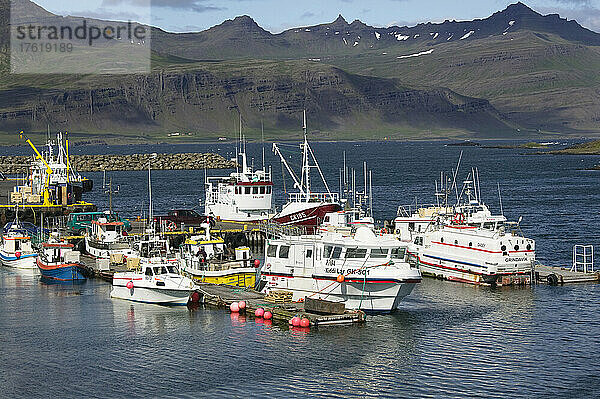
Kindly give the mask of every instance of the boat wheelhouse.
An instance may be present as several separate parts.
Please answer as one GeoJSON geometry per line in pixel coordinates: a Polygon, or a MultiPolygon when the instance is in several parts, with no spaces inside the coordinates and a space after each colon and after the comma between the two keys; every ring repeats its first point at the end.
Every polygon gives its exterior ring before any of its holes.
{"type": "Polygon", "coordinates": [[[131,247],[129,237],[127,234],[125,226],[122,221],[114,220],[110,220],[107,218],[100,218],[91,222],[91,230],[85,237],[85,248],[87,253],[97,258],[103,258],[110,259],[112,255],[122,254],[126,256],[131,253],[131,247]]]}
{"type": "Polygon", "coordinates": [[[400,242],[391,235],[377,235],[368,227],[362,226],[350,237],[337,233],[327,233],[320,235],[295,235],[281,234],[273,235],[267,231],[266,256],[264,266],[261,271],[261,278],[265,284],[263,292],[283,290],[293,292],[293,300],[302,300],[306,298],[320,299],[341,302],[349,309],[358,309],[374,312],[391,312],[398,308],[402,299],[410,293],[416,284],[421,281],[421,275],[416,265],[408,263],[407,244],[400,242]]]}
{"type": "Polygon", "coordinates": [[[240,123],[240,139],[239,146],[236,150],[236,162],[238,166],[235,171],[226,177],[205,177],[205,215],[214,217],[224,220],[254,222],[268,219],[273,215],[272,204],[273,184],[271,180],[271,170],[267,171],[264,162],[264,153],[262,169],[254,170],[248,164],[245,142],[241,134],[241,120],[240,123]]]}

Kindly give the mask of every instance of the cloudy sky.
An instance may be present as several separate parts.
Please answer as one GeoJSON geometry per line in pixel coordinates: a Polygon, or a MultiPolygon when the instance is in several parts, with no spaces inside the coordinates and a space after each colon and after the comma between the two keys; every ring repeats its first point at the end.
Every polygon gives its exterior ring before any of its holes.
{"type": "MultiPolygon", "coordinates": [[[[33,0],[50,11],[62,15],[71,15],[123,20],[133,20],[158,26],[168,31],[181,32],[203,30],[239,15],[250,15],[264,28],[272,32],[278,32],[293,27],[311,25],[333,21],[340,13],[350,22],[357,18],[371,26],[412,25],[421,22],[440,22],[446,19],[467,20],[478,18],[484,18],[516,1],[490,0],[462,0],[458,2],[443,0],[278,0],[152,0],[151,13],[147,7],[150,0],[33,0]]],[[[532,0],[523,2],[541,14],[558,13],[563,17],[576,20],[585,27],[600,32],[600,0],[532,0]]]]}

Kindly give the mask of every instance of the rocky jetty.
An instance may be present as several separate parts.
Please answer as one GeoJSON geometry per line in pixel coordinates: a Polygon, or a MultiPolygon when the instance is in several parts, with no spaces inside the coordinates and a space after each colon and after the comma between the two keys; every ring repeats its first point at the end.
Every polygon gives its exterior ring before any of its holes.
{"type": "MultiPolygon", "coordinates": [[[[220,155],[212,153],[176,153],[172,154],[142,154],[120,155],[71,155],[71,163],[79,172],[129,170],[146,170],[150,159],[153,170],[189,170],[212,169],[230,169],[236,167],[236,163],[225,159],[220,155]]],[[[33,156],[1,156],[0,161],[0,172],[7,174],[28,173],[28,167],[33,159],[33,156]]]]}

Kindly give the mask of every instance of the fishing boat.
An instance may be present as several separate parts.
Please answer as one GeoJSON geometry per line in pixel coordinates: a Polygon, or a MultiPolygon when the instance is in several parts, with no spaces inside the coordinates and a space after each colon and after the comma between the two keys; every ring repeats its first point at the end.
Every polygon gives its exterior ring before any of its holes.
{"type": "Polygon", "coordinates": [[[43,278],[59,281],[79,281],[86,280],[87,270],[80,262],[80,253],[74,250],[74,245],[54,238],[42,244],[40,253],[36,260],[37,266],[43,278]]]}
{"type": "Polygon", "coordinates": [[[300,179],[290,166],[282,153],[279,145],[273,142],[273,152],[280,157],[282,163],[291,177],[294,183],[294,188],[298,191],[288,193],[288,201],[276,215],[271,219],[276,222],[285,225],[299,225],[306,226],[313,229],[321,223],[327,213],[336,212],[342,209],[340,203],[339,194],[331,192],[313,151],[308,142],[307,137],[306,110],[304,111],[303,120],[304,142],[300,145],[302,152],[302,171],[301,169],[300,179]],[[317,170],[324,186],[325,192],[314,192],[311,187],[312,183],[310,175],[311,168],[317,170]]]}
{"type": "Polygon", "coordinates": [[[239,165],[233,173],[226,177],[205,177],[205,215],[229,221],[250,222],[255,222],[268,219],[273,215],[272,204],[272,196],[273,184],[271,180],[271,170],[267,171],[264,161],[264,150],[262,169],[254,170],[248,164],[245,141],[242,135],[242,125],[240,116],[240,136],[239,145],[236,149],[236,155],[235,162],[239,165]]]}
{"type": "Polygon", "coordinates": [[[2,241],[0,245],[0,260],[3,265],[11,268],[28,269],[36,269],[36,259],[38,255],[32,246],[32,240],[27,230],[22,227],[17,219],[2,233],[2,241]]]}
{"type": "Polygon", "coordinates": [[[292,291],[294,301],[303,300],[307,298],[329,300],[343,303],[347,309],[359,309],[371,312],[392,312],[398,308],[402,299],[408,295],[421,280],[421,275],[416,265],[408,263],[407,245],[399,241],[389,234],[383,235],[376,235],[373,230],[365,226],[358,227],[353,235],[349,237],[337,232],[314,235],[295,235],[283,226],[273,226],[273,230],[267,232],[266,256],[261,278],[265,284],[263,291],[267,293],[273,291],[292,291]]]}
{"type": "Polygon", "coordinates": [[[91,230],[84,238],[86,252],[92,256],[98,258],[110,259],[116,255],[128,256],[131,252],[130,238],[122,221],[112,218],[107,215],[91,222],[91,230]]]}
{"type": "Polygon", "coordinates": [[[176,306],[181,305],[186,305],[194,288],[194,282],[189,278],[182,275],[179,269],[177,259],[171,251],[167,240],[157,235],[154,227],[153,218],[151,172],[150,162],[148,168],[149,214],[150,225],[143,236],[132,244],[130,253],[127,258],[127,265],[130,270],[114,273],[112,281],[111,298],[122,299],[137,302],[176,306]]]}
{"type": "Polygon", "coordinates": [[[168,242],[151,233],[145,238],[133,244],[134,253],[128,257],[128,266],[134,269],[115,273],[112,282],[111,298],[121,299],[139,302],[173,306],[186,305],[195,286],[194,282],[189,278],[182,275],[179,269],[177,260],[169,251],[168,242]]]}
{"type": "Polygon", "coordinates": [[[202,282],[235,286],[249,288],[255,288],[257,270],[250,255],[250,249],[246,247],[239,247],[234,249],[234,256],[228,256],[224,240],[218,237],[210,237],[209,226],[205,226],[205,234],[191,237],[180,246],[178,257],[181,268],[184,273],[195,280],[202,282]]]}
{"type": "MultiPolygon", "coordinates": [[[[410,251],[417,259],[423,275],[474,284],[495,285],[529,284],[535,261],[535,240],[524,237],[520,227],[521,218],[516,222],[508,222],[501,209],[501,215],[493,215],[489,208],[481,199],[478,169],[473,169],[464,182],[461,194],[457,194],[457,203],[453,206],[448,206],[447,201],[433,205],[419,207],[411,212],[409,207],[400,207],[398,216],[395,220],[395,233],[400,239],[411,243],[410,251]]],[[[437,197],[448,197],[448,191],[454,191],[454,182],[451,188],[437,197]]]]}

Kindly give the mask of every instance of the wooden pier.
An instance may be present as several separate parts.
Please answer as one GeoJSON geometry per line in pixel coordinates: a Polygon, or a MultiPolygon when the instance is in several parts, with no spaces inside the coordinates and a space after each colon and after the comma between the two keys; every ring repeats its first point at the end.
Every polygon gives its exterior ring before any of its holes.
{"type": "Polygon", "coordinates": [[[586,273],[578,271],[571,271],[570,269],[564,268],[547,266],[537,264],[535,270],[535,282],[539,283],[543,283],[551,285],[560,285],[574,283],[595,283],[600,282],[600,273],[596,272],[586,273]]]}
{"type": "Polygon", "coordinates": [[[318,314],[305,311],[303,302],[275,303],[268,302],[263,294],[254,290],[223,285],[219,285],[204,283],[198,283],[197,290],[201,295],[201,302],[208,305],[229,309],[230,303],[241,301],[246,301],[246,314],[254,318],[254,311],[259,307],[269,311],[273,314],[273,320],[287,324],[292,317],[297,316],[305,317],[310,320],[312,326],[325,326],[329,325],[361,323],[365,322],[365,313],[361,311],[351,311],[347,310],[342,314],[318,314]]]}

